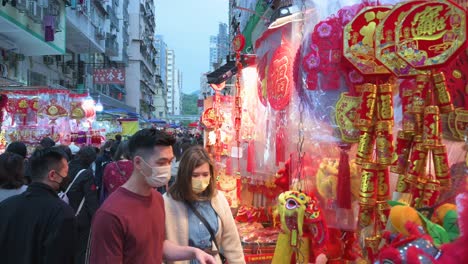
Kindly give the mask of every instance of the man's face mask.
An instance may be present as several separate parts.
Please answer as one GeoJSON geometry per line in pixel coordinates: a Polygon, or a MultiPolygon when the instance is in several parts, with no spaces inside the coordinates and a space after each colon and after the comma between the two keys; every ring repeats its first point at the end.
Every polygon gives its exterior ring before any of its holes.
{"type": "Polygon", "coordinates": [[[170,179],[171,175],[171,167],[170,165],[166,166],[151,166],[142,158],[141,158],[143,162],[147,167],[151,168],[151,175],[148,175],[142,171],[141,172],[145,177],[146,182],[152,187],[155,188],[161,187],[166,185],[170,179]]]}
{"type": "Polygon", "coordinates": [[[69,181],[67,175],[64,176],[59,173],[60,172],[55,171],[55,174],[59,176],[55,178],[60,180],[54,180],[54,182],[58,184],[58,188],[57,191],[62,190],[64,190],[67,185],[69,181]]]}

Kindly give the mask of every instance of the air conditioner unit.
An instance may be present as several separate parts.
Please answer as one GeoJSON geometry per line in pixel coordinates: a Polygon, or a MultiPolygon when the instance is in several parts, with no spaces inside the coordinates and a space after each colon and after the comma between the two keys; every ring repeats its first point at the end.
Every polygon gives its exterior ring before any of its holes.
{"type": "Polygon", "coordinates": [[[103,27],[98,27],[96,30],[98,39],[101,40],[103,40],[105,37],[105,32],[103,27]]]}
{"type": "Polygon", "coordinates": [[[28,0],[17,0],[16,3],[16,10],[17,8],[19,12],[22,13],[26,12],[28,8],[27,3],[28,5],[28,0]]]}
{"type": "Polygon", "coordinates": [[[31,20],[32,20],[36,23],[42,23],[43,17],[43,8],[38,5],[37,2],[31,1],[29,4],[28,16],[29,16],[31,20]]]}

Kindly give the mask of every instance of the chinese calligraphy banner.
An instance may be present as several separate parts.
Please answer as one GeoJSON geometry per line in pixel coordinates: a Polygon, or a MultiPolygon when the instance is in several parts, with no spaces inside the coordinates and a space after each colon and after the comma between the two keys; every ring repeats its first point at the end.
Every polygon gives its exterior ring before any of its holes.
{"type": "Polygon", "coordinates": [[[125,68],[102,68],[100,69],[94,69],[93,76],[93,80],[94,84],[125,84],[125,68]]]}

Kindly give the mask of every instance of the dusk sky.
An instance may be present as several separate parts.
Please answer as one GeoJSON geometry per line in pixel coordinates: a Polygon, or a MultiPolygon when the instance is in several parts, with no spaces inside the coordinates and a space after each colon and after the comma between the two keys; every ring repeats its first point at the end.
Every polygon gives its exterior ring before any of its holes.
{"type": "Polygon", "coordinates": [[[156,14],[156,34],[163,35],[164,39],[169,49],[174,49],[176,56],[176,67],[182,71],[183,75],[183,93],[191,93],[200,89],[200,74],[209,71],[209,39],[210,35],[217,35],[219,22],[228,23],[228,0],[201,0],[197,1],[189,0],[155,0],[156,14]]]}

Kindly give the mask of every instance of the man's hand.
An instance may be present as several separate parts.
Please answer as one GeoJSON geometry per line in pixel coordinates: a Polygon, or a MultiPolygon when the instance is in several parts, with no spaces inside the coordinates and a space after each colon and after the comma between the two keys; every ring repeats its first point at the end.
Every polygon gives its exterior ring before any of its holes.
{"type": "Polygon", "coordinates": [[[195,258],[197,259],[200,264],[217,264],[217,263],[214,257],[211,255],[197,248],[196,247],[194,254],[195,252],[195,258]]]}

